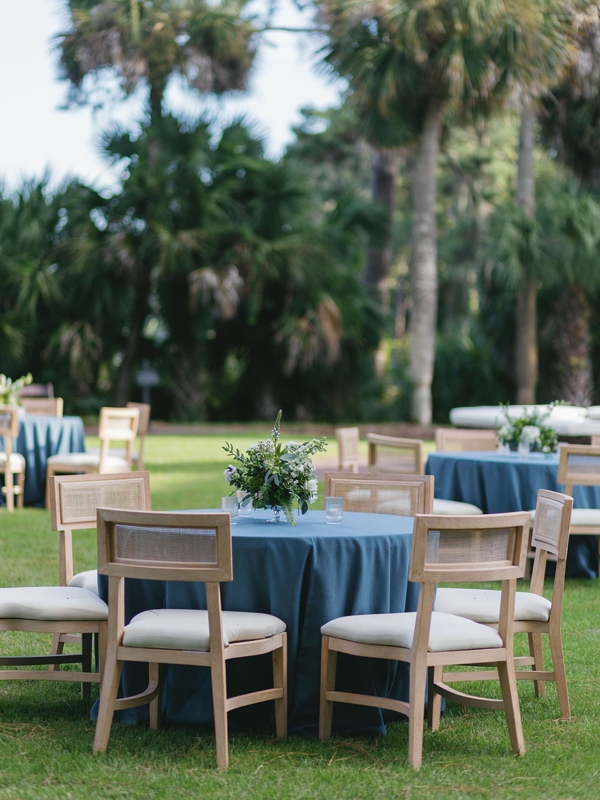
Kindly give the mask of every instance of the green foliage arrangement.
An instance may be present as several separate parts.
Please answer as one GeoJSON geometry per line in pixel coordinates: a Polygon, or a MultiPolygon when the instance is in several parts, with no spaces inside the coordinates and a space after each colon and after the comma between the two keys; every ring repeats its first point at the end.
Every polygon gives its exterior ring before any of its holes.
{"type": "Polygon", "coordinates": [[[508,412],[508,406],[500,404],[504,411],[506,420],[498,430],[498,438],[501,444],[507,444],[512,449],[516,449],[521,442],[531,444],[532,450],[547,453],[555,452],[558,444],[558,437],[555,429],[544,424],[556,403],[550,403],[546,412],[536,408],[520,417],[511,417],[508,412]]]}
{"type": "Polygon", "coordinates": [[[301,444],[291,441],[284,445],[280,441],[280,426],[282,411],[280,410],[277,416],[270,439],[260,440],[244,453],[227,442],[223,448],[240,466],[229,465],[224,472],[225,479],[235,488],[246,492],[252,500],[253,506],[258,508],[277,507],[282,508],[289,523],[295,525],[293,514],[293,502],[297,501],[301,513],[305,515],[309,504],[316,502],[318,491],[318,484],[311,456],[326,449],[326,441],[324,437],[315,438],[301,444]]]}
{"type": "Polygon", "coordinates": [[[32,383],[32,377],[31,373],[21,377],[18,379],[13,381],[4,374],[0,374],[0,405],[14,405],[18,404],[18,400],[17,396],[24,386],[32,383]]]}

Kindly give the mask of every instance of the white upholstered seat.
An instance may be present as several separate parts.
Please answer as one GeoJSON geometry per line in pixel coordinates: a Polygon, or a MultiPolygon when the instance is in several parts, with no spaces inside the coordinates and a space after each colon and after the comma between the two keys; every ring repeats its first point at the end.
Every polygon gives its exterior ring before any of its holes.
{"type": "MultiPolygon", "coordinates": [[[[204,610],[180,609],[159,609],[145,611],[134,617],[124,630],[123,647],[146,647],[159,649],[209,651],[209,629],[208,612],[204,610]]],[[[224,640],[225,644],[267,638],[283,633],[286,629],[285,623],[276,617],[268,614],[247,612],[231,612],[223,611],[222,616],[224,640]]]]}
{"type": "MultiPolygon", "coordinates": [[[[24,456],[22,454],[13,452],[10,457],[10,463],[13,473],[19,473],[24,471],[26,464],[24,456]]],[[[7,461],[7,457],[5,452],[0,452],[0,468],[5,468],[7,461]]]]}
{"type": "MultiPolygon", "coordinates": [[[[71,467],[100,467],[100,453],[84,452],[86,453],[76,453],[58,454],[47,459],[47,464],[51,466],[56,465],[63,465],[71,467]]],[[[108,455],[104,461],[103,468],[105,473],[123,473],[130,471],[130,466],[126,459],[115,455],[108,455]]]]}
{"type": "MultiPolygon", "coordinates": [[[[412,645],[417,612],[405,612],[388,614],[358,615],[339,618],[326,623],[321,629],[322,635],[366,644],[400,647],[410,649],[412,645]]],[[[494,629],[486,627],[470,620],[447,614],[433,612],[429,640],[429,651],[433,652],[496,648],[504,647],[502,640],[494,629]]]]}
{"type": "MultiPolygon", "coordinates": [[[[455,588],[438,588],[435,601],[434,610],[438,612],[457,615],[479,623],[497,623],[499,619],[501,591],[455,588]]],[[[515,592],[515,621],[538,621],[545,622],[549,620],[552,603],[542,596],[528,592],[515,592]]]]}
{"type": "Polygon", "coordinates": [[[68,583],[68,586],[85,589],[97,595],[98,595],[98,574],[96,569],[93,569],[78,573],[71,578],[68,583]]]}
{"type": "Polygon", "coordinates": [[[440,515],[446,516],[451,515],[474,515],[483,514],[482,510],[475,505],[459,501],[449,500],[434,498],[433,503],[433,514],[440,515]]]}
{"type": "MultiPolygon", "coordinates": [[[[577,509],[573,508],[571,514],[571,520],[570,525],[571,529],[575,528],[579,526],[583,527],[588,526],[600,526],[600,509],[588,508],[583,508],[577,509]]],[[[535,521],[535,509],[530,512],[532,521],[535,521]]]]}
{"type": "Polygon", "coordinates": [[[85,589],[74,587],[29,587],[7,588],[0,589],[0,618],[7,619],[26,619],[44,621],[73,621],[106,620],[108,615],[108,607],[97,595],[85,589]]]}

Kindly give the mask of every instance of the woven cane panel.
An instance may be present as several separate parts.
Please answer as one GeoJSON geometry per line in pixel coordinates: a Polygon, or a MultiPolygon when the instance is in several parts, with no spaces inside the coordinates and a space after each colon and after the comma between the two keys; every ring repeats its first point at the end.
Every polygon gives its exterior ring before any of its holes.
{"type": "Polygon", "coordinates": [[[411,449],[403,450],[405,449],[394,447],[387,447],[378,444],[376,448],[375,464],[377,471],[381,471],[410,474],[419,474],[419,469],[416,460],[416,451],[411,449]]]}
{"type": "Polygon", "coordinates": [[[459,531],[443,531],[429,530],[426,559],[426,564],[469,564],[512,560],[512,551],[514,539],[514,530],[508,528],[477,531],[469,530],[459,531]]]}
{"type": "Polygon", "coordinates": [[[144,486],[142,481],[117,480],[113,482],[101,482],[63,483],[60,488],[62,524],[71,525],[89,522],[94,527],[96,523],[96,509],[104,507],[131,510],[145,510],[144,486]]]}
{"type": "Polygon", "coordinates": [[[600,475],[600,456],[568,454],[568,471],[579,474],[600,475]]]}
{"type": "Polygon", "coordinates": [[[423,513],[422,502],[422,496],[419,485],[402,485],[378,484],[372,481],[367,484],[336,482],[334,489],[334,495],[344,497],[344,509],[352,512],[375,513],[405,516],[413,516],[418,513],[423,513]]]}
{"type": "Polygon", "coordinates": [[[140,562],[195,564],[204,564],[217,565],[217,541],[215,529],[179,528],[133,526],[118,523],[115,527],[116,553],[116,560],[132,560],[140,562]]]}
{"type": "Polygon", "coordinates": [[[0,413],[0,429],[4,429],[4,431],[10,430],[12,422],[12,415],[9,413],[0,413]]]}
{"type": "Polygon", "coordinates": [[[559,537],[561,529],[562,515],[562,505],[549,499],[539,498],[536,509],[535,521],[532,541],[532,545],[536,547],[540,547],[556,555],[558,554],[559,537]]]}

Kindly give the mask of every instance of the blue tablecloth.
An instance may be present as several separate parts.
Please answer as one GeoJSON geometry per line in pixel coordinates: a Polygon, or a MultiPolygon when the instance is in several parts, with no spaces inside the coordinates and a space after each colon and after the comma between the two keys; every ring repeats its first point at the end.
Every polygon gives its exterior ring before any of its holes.
{"type": "MultiPolygon", "coordinates": [[[[468,502],[480,507],[484,513],[497,513],[521,510],[535,509],[538,489],[561,491],[565,488],[557,483],[558,465],[558,454],[531,453],[528,457],[491,451],[481,452],[465,451],[432,453],[428,457],[425,472],[435,477],[435,496],[442,499],[449,499],[468,502]]],[[[573,536],[570,541],[567,565],[567,576],[597,578],[598,550],[597,536],[573,536]]],[[[574,487],[574,505],[579,508],[600,508],[600,487],[574,487]]]]}
{"type": "Polygon", "coordinates": [[[68,416],[60,418],[40,415],[27,414],[19,420],[19,433],[15,449],[24,456],[26,461],[24,503],[28,505],[44,507],[45,503],[46,471],[46,461],[51,455],[85,451],[85,437],[83,421],[80,417],[68,416]]]}
{"type": "MultiPolygon", "coordinates": [[[[312,511],[297,520],[297,526],[265,523],[268,513],[255,510],[251,518],[241,518],[233,530],[233,582],[222,584],[223,609],[271,613],[286,621],[288,637],[289,732],[316,735],[318,727],[321,626],[331,619],[350,614],[385,613],[416,610],[419,586],[408,581],[413,518],[345,512],[341,525],[326,525],[324,512],[312,511]]],[[[168,666],[163,692],[163,713],[168,721],[213,725],[210,677],[208,668],[168,666]]],[[[382,660],[361,659],[340,654],[338,665],[338,689],[369,693],[408,700],[408,666],[382,660]]],[[[140,611],[155,608],[205,608],[204,584],[130,580],[126,586],[126,621],[140,611]]],[[[269,655],[227,662],[229,695],[267,688],[273,684],[269,655]]],[[[378,709],[335,704],[334,729],[338,732],[385,731],[384,720],[393,716],[378,709]]],[[[229,715],[231,723],[250,727],[273,725],[273,703],[267,703],[236,710],[229,715]]],[[[146,667],[134,664],[125,665],[122,682],[127,696],[145,689],[146,667]]],[[[107,598],[107,581],[100,575],[100,594],[107,598]]]]}

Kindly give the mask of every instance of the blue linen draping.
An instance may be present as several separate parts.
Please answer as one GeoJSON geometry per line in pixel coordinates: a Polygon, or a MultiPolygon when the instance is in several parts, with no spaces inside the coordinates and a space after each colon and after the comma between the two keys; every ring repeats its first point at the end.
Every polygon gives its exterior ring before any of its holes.
{"type": "Polygon", "coordinates": [[[83,422],[80,417],[70,416],[59,418],[50,416],[27,414],[19,420],[19,432],[15,447],[16,451],[24,456],[26,462],[24,503],[28,505],[43,507],[45,503],[46,477],[46,462],[49,457],[58,454],[80,452],[85,452],[85,435],[83,422]]]}
{"type": "MultiPolygon", "coordinates": [[[[327,621],[344,615],[414,611],[417,606],[419,586],[408,581],[413,518],[345,512],[340,526],[326,525],[324,512],[312,511],[297,519],[297,527],[286,524],[266,524],[267,512],[255,510],[250,518],[241,518],[233,528],[233,582],[222,584],[223,610],[251,611],[274,614],[286,622],[288,638],[289,733],[314,735],[318,730],[321,627],[327,621]]],[[[162,705],[164,717],[169,721],[212,725],[213,719],[209,668],[169,666],[166,671],[162,705]]],[[[338,689],[408,699],[408,668],[403,664],[340,655],[338,665],[338,689]]],[[[126,620],[143,610],[154,608],[206,608],[204,584],[131,580],[126,582],[126,620]]],[[[228,662],[228,686],[230,695],[269,688],[271,678],[270,655],[228,662]]],[[[384,720],[393,716],[378,709],[335,704],[334,729],[338,732],[384,732],[384,720]]],[[[274,724],[272,702],[236,710],[230,714],[231,723],[253,727],[274,724]]],[[[127,663],[122,674],[125,695],[135,694],[145,688],[146,668],[127,663]]],[[[100,575],[100,594],[107,598],[107,581],[100,575]]]]}
{"type": "MultiPolygon", "coordinates": [[[[442,452],[429,454],[424,472],[435,477],[435,497],[468,502],[480,507],[484,513],[496,513],[535,509],[538,489],[563,491],[564,487],[558,484],[558,454],[531,453],[526,457],[513,453],[463,451],[459,452],[442,452]]],[[[567,564],[567,576],[597,578],[598,551],[597,536],[571,536],[567,564]]],[[[600,508],[600,487],[574,487],[574,505],[578,508],[600,508]]]]}

